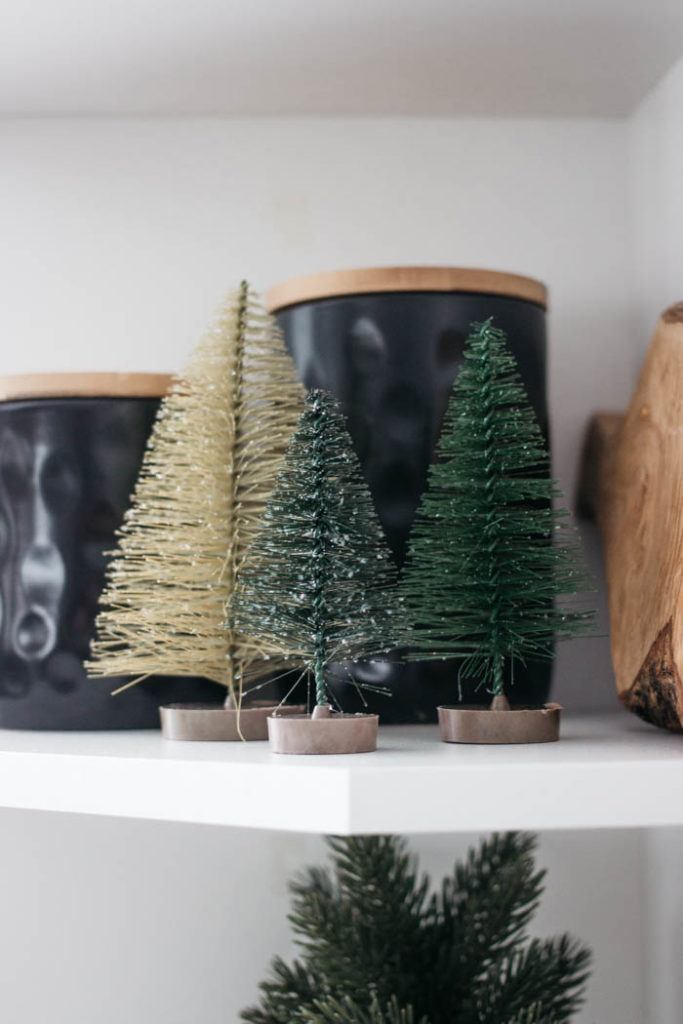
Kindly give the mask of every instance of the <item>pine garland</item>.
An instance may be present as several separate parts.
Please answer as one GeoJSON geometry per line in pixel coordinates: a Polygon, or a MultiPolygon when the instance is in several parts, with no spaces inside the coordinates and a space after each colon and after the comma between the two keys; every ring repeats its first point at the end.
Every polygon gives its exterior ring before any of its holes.
{"type": "Polygon", "coordinates": [[[474,326],[465,346],[464,365],[455,383],[423,498],[415,518],[403,582],[406,607],[414,626],[408,638],[414,660],[463,658],[461,675],[481,683],[488,682],[494,695],[503,695],[504,660],[523,663],[527,656],[551,657],[553,637],[568,639],[587,627],[593,614],[571,607],[566,599],[587,587],[577,536],[568,525],[568,512],[551,504],[561,495],[556,482],[548,477],[549,461],[543,438],[502,331],[494,327],[490,319],[474,326]],[[554,608],[554,599],[565,598],[564,607],[554,608]]]}
{"type": "Polygon", "coordinates": [[[534,866],[534,837],[512,833],[490,837],[469,854],[432,896],[427,878],[420,878],[403,840],[388,836],[332,838],[333,872],[312,868],[292,885],[293,909],[290,918],[301,957],[289,965],[279,957],[273,961],[271,977],[260,985],[261,1003],[242,1012],[241,1020],[247,1024],[566,1024],[581,1004],[590,960],[589,952],[566,935],[550,940],[527,940],[526,928],[537,907],[545,875],[534,866]]]}
{"type": "Polygon", "coordinates": [[[88,670],[92,676],[131,675],[136,681],[149,675],[203,676],[240,693],[246,664],[272,653],[265,644],[235,630],[225,614],[247,549],[256,534],[258,521],[283,460],[285,448],[303,405],[304,393],[274,320],[265,313],[248,284],[243,281],[192,354],[187,367],[163,401],[146,452],[129,511],[119,534],[118,548],[110,562],[88,670]]]}
{"type": "Polygon", "coordinates": [[[371,657],[396,646],[405,628],[395,568],[343,416],[335,399],[322,391],[313,391],[307,396],[306,406],[287,450],[284,466],[266,509],[259,532],[242,567],[232,609],[237,628],[287,657],[296,657],[314,676],[317,705],[329,705],[331,698],[325,676],[330,664],[371,657]]]}

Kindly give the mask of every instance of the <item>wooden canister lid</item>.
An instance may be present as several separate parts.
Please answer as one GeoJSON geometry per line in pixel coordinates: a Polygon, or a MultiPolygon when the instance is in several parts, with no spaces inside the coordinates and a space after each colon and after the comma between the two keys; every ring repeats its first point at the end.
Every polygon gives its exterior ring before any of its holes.
{"type": "Polygon", "coordinates": [[[489,294],[513,297],[547,307],[547,289],[543,283],[535,279],[519,275],[488,270],[450,267],[380,267],[337,271],[294,278],[273,286],[266,295],[266,306],[271,313],[289,306],[315,300],[346,295],[399,292],[456,292],[489,294]]]}
{"type": "Polygon", "coordinates": [[[0,402],[46,398],[88,398],[103,397],[118,398],[125,397],[160,398],[167,394],[173,378],[169,374],[135,373],[84,372],[80,373],[35,373],[0,376],[0,402]]]}

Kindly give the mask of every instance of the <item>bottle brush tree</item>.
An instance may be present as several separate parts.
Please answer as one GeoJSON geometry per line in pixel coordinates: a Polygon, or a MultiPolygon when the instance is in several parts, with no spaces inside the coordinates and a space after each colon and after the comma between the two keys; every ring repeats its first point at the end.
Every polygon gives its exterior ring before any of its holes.
{"type": "Polygon", "coordinates": [[[367,658],[395,647],[405,629],[397,583],[397,573],[341,412],[334,398],[320,390],[308,394],[305,408],[287,449],[285,464],[267,506],[259,531],[243,564],[232,608],[237,629],[304,666],[315,685],[315,706],[326,707],[333,702],[325,674],[331,663],[367,658]]]}
{"type": "Polygon", "coordinates": [[[462,658],[460,677],[474,679],[499,699],[496,706],[504,706],[504,666],[507,658],[513,667],[529,656],[552,656],[554,638],[570,638],[587,627],[593,614],[570,604],[586,584],[577,535],[568,525],[568,510],[553,507],[553,500],[561,496],[556,482],[549,477],[549,455],[504,334],[490,320],[474,325],[465,347],[464,362],[449,402],[427,486],[415,518],[402,585],[411,625],[410,640],[414,659],[462,658]]]}
{"type": "Polygon", "coordinates": [[[223,685],[236,698],[248,665],[270,653],[263,642],[235,629],[226,612],[245,555],[282,462],[286,446],[303,406],[304,392],[274,321],[263,309],[245,281],[223,308],[161,405],[115,553],[109,565],[89,668],[91,676],[131,675],[134,682],[151,675],[202,676],[223,685]]]}
{"type": "Polygon", "coordinates": [[[292,884],[293,904],[290,920],[301,955],[291,964],[276,957],[269,978],[260,985],[260,1004],[241,1013],[245,1024],[567,1024],[581,1003],[590,961],[589,951],[566,934],[553,939],[528,939],[526,931],[542,892],[544,873],[534,868],[534,836],[511,833],[494,835],[479,844],[433,894],[428,878],[420,877],[403,841],[393,836],[330,838],[334,871],[312,869],[292,884]]]}

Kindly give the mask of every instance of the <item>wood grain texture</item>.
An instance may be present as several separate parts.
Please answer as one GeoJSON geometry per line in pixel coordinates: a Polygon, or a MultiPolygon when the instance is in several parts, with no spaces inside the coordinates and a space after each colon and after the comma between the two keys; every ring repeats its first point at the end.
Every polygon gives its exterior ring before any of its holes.
{"type": "Polygon", "coordinates": [[[282,282],[271,288],[266,295],[266,305],[270,313],[292,305],[313,300],[345,295],[390,292],[418,292],[423,291],[468,292],[508,296],[525,300],[547,308],[547,289],[543,283],[532,278],[514,274],[487,270],[449,267],[379,267],[336,271],[300,277],[282,282]]]}
{"type": "Polygon", "coordinates": [[[666,310],[659,322],[623,424],[618,430],[613,456],[603,471],[603,482],[596,492],[596,511],[604,542],[610,609],[612,655],[618,693],[622,704],[652,723],[675,731],[683,731],[683,607],[682,596],[683,572],[683,303],[666,310]]]}
{"type": "Polygon", "coordinates": [[[85,372],[81,373],[44,373],[22,374],[0,377],[0,402],[44,398],[89,397],[146,397],[157,398],[165,396],[171,385],[172,377],[166,374],[136,373],[85,372]]]}

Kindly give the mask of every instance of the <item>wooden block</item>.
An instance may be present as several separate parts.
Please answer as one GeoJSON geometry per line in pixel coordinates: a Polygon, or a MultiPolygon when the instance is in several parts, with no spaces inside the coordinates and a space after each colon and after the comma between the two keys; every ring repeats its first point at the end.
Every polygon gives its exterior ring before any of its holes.
{"type": "Polygon", "coordinates": [[[619,698],[623,705],[653,724],[678,732],[683,729],[683,302],[668,309],[660,319],[623,425],[612,425],[611,457],[608,426],[597,446],[602,445],[602,466],[599,483],[593,479],[594,506],[604,543],[610,610],[612,656],[619,698]]]}

